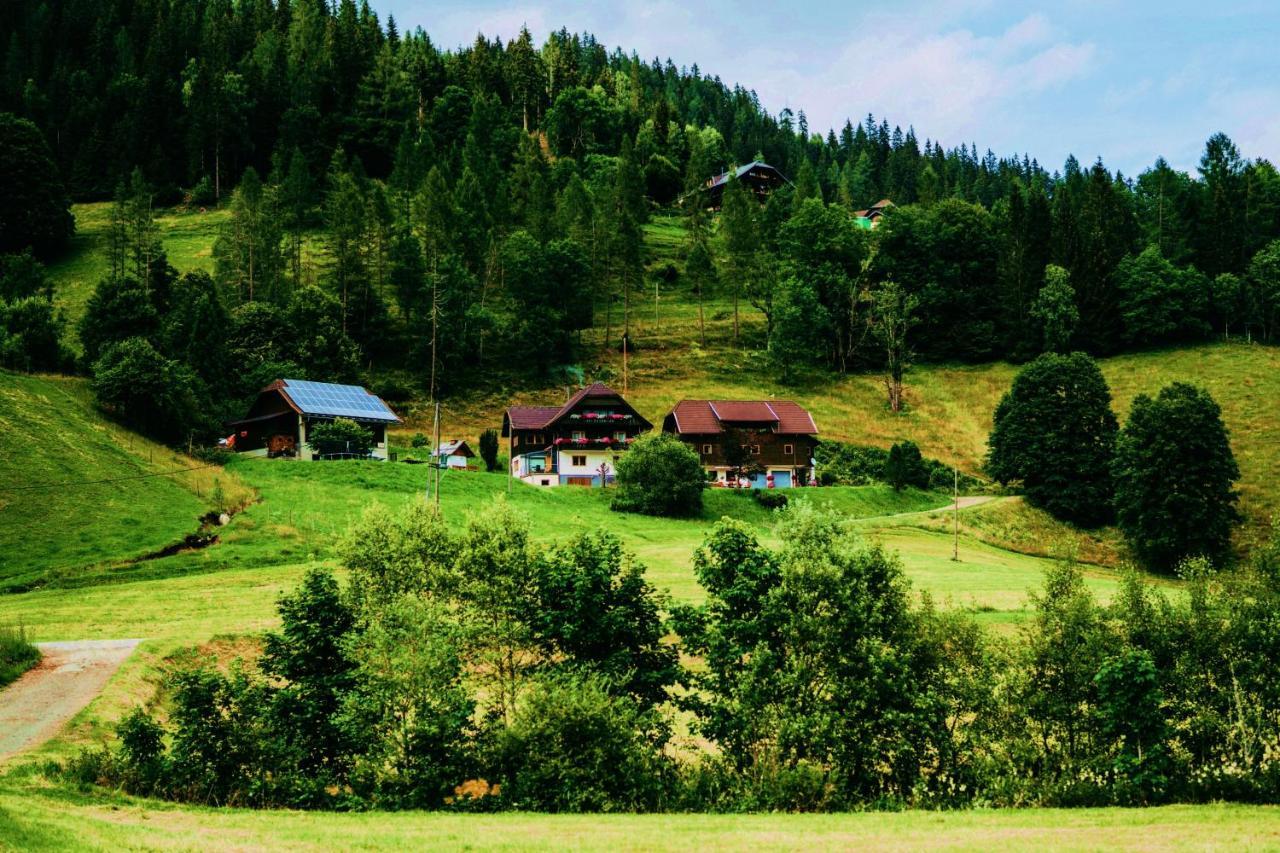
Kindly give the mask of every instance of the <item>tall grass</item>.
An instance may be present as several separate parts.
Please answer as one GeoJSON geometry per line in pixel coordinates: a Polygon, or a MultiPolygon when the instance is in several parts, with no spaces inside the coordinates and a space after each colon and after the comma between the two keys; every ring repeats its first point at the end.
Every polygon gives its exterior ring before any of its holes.
{"type": "Polygon", "coordinates": [[[24,627],[0,627],[0,687],[7,685],[16,679],[40,659],[40,651],[29,642],[24,627]]]}

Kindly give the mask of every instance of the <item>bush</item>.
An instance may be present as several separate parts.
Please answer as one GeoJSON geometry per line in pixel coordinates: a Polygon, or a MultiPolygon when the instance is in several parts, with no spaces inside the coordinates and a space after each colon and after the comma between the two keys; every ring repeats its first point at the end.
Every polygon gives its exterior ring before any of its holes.
{"type": "Polygon", "coordinates": [[[886,459],[882,475],[883,480],[897,491],[901,491],[904,487],[928,488],[930,484],[930,472],[925,464],[918,447],[912,441],[903,441],[892,446],[886,459]]]}
{"type": "Polygon", "coordinates": [[[353,420],[346,418],[335,418],[333,421],[312,426],[308,430],[308,445],[314,453],[322,457],[335,457],[348,458],[369,456],[373,446],[373,433],[353,420]]]}
{"type": "Polygon", "coordinates": [[[617,463],[618,489],[612,503],[613,510],[669,517],[690,517],[702,512],[702,491],[706,484],[706,478],[699,458],[693,450],[674,436],[660,433],[640,437],[617,463]]]}
{"type": "Polygon", "coordinates": [[[779,509],[788,506],[788,497],[786,493],[779,491],[774,491],[763,489],[752,489],[751,494],[755,502],[768,509],[779,509]]]}
{"type": "Polygon", "coordinates": [[[657,746],[640,735],[644,723],[640,710],[631,699],[612,695],[599,678],[564,675],[537,683],[516,712],[513,722],[498,735],[497,762],[502,772],[502,797],[509,808],[552,812],[599,812],[650,811],[661,804],[667,764],[657,746]]]}
{"type": "Polygon", "coordinates": [[[27,640],[25,632],[22,628],[0,628],[0,687],[9,684],[38,662],[41,656],[39,650],[27,640]]]}

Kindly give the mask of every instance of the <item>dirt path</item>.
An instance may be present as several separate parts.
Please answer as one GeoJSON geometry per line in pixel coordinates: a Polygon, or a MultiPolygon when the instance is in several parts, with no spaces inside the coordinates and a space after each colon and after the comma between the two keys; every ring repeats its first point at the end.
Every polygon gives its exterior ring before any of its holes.
{"type": "MultiPolygon", "coordinates": [[[[930,509],[859,518],[855,519],[858,523],[893,520],[928,515],[953,510],[956,506],[957,502],[950,501],[944,505],[930,509]]],[[[973,507],[983,505],[996,500],[1006,500],[1009,499],[990,495],[978,495],[976,496],[962,496],[958,498],[958,508],[962,510],[973,507]]]]}
{"type": "Polygon", "coordinates": [[[128,639],[43,643],[38,645],[43,655],[41,661],[14,683],[0,691],[0,761],[43,742],[54,736],[66,722],[97,696],[116,669],[130,656],[140,640],[128,639]]]}

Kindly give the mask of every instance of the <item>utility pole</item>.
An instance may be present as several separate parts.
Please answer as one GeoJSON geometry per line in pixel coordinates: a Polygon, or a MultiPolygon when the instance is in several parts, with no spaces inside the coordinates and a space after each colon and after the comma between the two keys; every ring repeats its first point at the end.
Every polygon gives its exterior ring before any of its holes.
{"type": "Polygon", "coordinates": [[[622,337],[623,351],[623,374],[624,396],[629,393],[628,378],[628,335],[625,330],[622,337]]]}
{"type": "Polygon", "coordinates": [[[440,402],[436,400],[434,406],[434,434],[433,438],[435,450],[434,479],[434,498],[435,504],[438,510],[440,503],[440,469],[441,465],[440,448],[440,402]]]}
{"type": "Polygon", "coordinates": [[[958,467],[953,467],[953,488],[954,510],[953,516],[954,520],[953,549],[953,561],[959,562],[958,551],[958,511],[959,507],[958,486],[958,467]]]}
{"type": "Polygon", "coordinates": [[[511,492],[513,477],[513,473],[515,465],[514,448],[514,438],[515,430],[512,426],[509,437],[509,451],[508,468],[507,491],[509,496],[511,492]]]}

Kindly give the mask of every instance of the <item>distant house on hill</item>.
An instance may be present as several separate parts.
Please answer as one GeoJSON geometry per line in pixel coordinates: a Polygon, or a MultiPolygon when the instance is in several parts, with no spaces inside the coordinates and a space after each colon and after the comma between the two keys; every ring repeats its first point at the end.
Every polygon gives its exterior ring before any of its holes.
{"type": "Polygon", "coordinates": [[[465,440],[453,440],[440,443],[435,456],[444,467],[455,469],[464,469],[468,467],[469,460],[475,458],[476,454],[471,449],[465,440]]]}
{"type": "Polygon", "coordinates": [[[675,435],[697,452],[705,468],[720,485],[740,485],[734,482],[732,459],[726,455],[727,442],[738,442],[744,467],[750,469],[749,484],[754,488],[780,488],[812,482],[812,460],[817,441],[818,428],[809,412],[795,402],[784,400],[754,401],[682,400],[664,418],[663,431],[675,435]]]}
{"type": "Polygon", "coordinates": [[[614,480],[617,461],[637,436],[651,429],[652,425],[620,395],[606,385],[595,383],[579,391],[561,406],[511,406],[504,413],[501,435],[509,440],[512,475],[532,485],[552,486],[561,484],[591,486],[606,485],[614,480]]]}
{"type": "Polygon", "coordinates": [[[771,193],[785,185],[790,185],[791,181],[776,168],[762,161],[754,161],[732,171],[723,173],[707,180],[703,186],[681,197],[680,204],[698,200],[705,206],[711,209],[721,209],[723,193],[730,180],[736,178],[763,203],[771,193]]]}
{"type": "Polygon", "coordinates": [[[866,209],[854,211],[856,225],[865,230],[871,230],[878,226],[880,220],[886,210],[894,205],[890,199],[885,198],[866,209]]]}
{"type": "Polygon", "coordinates": [[[372,458],[387,459],[386,427],[401,420],[380,398],[357,386],[286,379],[279,379],[262,389],[244,418],[227,423],[236,431],[227,441],[227,446],[242,454],[273,456],[297,456],[308,461],[314,457],[308,445],[308,432],[317,425],[330,422],[339,417],[355,420],[373,433],[372,458]]]}

